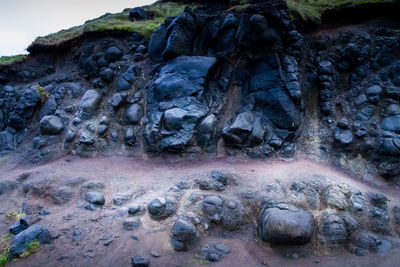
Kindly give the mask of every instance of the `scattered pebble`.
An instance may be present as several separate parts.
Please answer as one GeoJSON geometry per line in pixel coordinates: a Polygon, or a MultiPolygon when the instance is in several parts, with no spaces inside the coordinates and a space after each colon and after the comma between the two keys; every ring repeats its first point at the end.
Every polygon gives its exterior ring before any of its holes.
{"type": "Polygon", "coordinates": [[[158,252],[153,250],[149,253],[154,257],[159,257],[162,255],[158,252]]]}

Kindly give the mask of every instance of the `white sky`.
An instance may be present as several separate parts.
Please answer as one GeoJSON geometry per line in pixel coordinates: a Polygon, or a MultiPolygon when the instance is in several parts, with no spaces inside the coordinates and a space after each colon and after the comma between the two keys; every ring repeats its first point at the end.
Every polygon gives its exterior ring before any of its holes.
{"type": "Polygon", "coordinates": [[[25,50],[34,39],[39,36],[44,36],[58,31],[64,29],[83,24],[87,20],[98,17],[108,12],[113,13],[119,12],[126,8],[147,5],[156,1],[154,0],[0,0],[0,56],[13,55],[27,53],[25,50]]]}

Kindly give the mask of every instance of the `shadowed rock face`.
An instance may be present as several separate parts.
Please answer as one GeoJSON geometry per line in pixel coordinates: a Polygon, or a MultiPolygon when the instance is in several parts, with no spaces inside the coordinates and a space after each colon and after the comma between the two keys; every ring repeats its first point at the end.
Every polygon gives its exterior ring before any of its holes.
{"type": "MultiPolygon", "coordinates": [[[[329,34],[323,31],[300,34],[291,20],[285,1],[251,1],[242,11],[230,11],[225,6],[230,1],[204,1],[203,7],[193,10],[188,8],[179,16],[167,19],[152,35],[149,40],[136,33],[128,35],[92,36],[75,43],[70,52],[39,54],[38,58],[0,69],[0,148],[2,153],[27,147],[30,161],[41,162],[72,152],[85,156],[121,154],[127,155],[170,153],[246,155],[257,158],[276,157],[290,158],[305,152],[315,159],[329,162],[371,180],[378,175],[395,180],[400,174],[400,128],[400,84],[399,80],[400,62],[399,43],[400,33],[395,22],[370,23],[362,29],[350,25],[329,34]],[[40,85],[49,93],[46,102],[32,85],[40,85]]],[[[130,19],[149,19],[143,9],[134,9],[130,19]]]]}

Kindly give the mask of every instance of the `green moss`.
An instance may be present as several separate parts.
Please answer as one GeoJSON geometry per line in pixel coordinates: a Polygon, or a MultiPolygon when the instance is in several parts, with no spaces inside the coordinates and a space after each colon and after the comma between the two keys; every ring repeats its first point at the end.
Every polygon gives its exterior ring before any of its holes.
{"type": "Polygon", "coordinates": [[[45,103],[50,96],[50,94],[46,89],[39,85],[33,85],[32,88],[35,88],[40,97],[42,104],[45,103]]]}
{"type": "Polygon", "coordinates": [[[16,221],[19,221],[22,217],[26,215],[25,213],[21,212],[13,211],[15,212],[10,212],[7,216],[7,217],[16,221]]]}
{"type": "Polygon", "coordinates": [[[233,6],[232,7],[227,10],[229,11],[241,11],[250,5],[248,3],[244,3],[246,4],[242,4],[233,6]]]}
{"type": "Polygon", "coordinates": [[[19,256],[22,258],[23,258],[27,257],[32,254],[37,252],[39,250],[40,246],[40,242],[35,240],[36,241],[31,241],[27,246],[26,251],[19,256]]]}
{"type": "MultiPolygon", "coordinates": [[[[57,45],[70,39],[77,37],[86,32],[91,32],[113,30],[136,32],[140,33],[149,38],[153,31],[161,25],[167,17],[176,16],[183,12],[185,5],[170,2],[168,3],[157,3],[145,7],[146,10],[151,12],[156,16],[152,20],[129,22],[129,15],[130,9],[125,9],[120,13],[112,14],[108,13],[98,18],[87,21],[82,25],[74,27],[51,34],[44,37],[37,37],[33,44],[42,45],[57,45]]],[[[193,4],[189,7],[194,8],[197,6],[193,4]]]]}
{"type": "Polygon", "coordinates": [[[0,57],[0,65],[9,65],[14,63],[17,62],[21,61],[26,58],[26,55],[17,55],[13,56],[6,56],[0,57]]]}
{"type": "Polygon", "coordinates": [[[9,245],[5,246],[5,247],[1,249],[0,254],[0,266],[4,266],[10,261],[9,256],[9,254],[10,246],[9,245]]]}
{"type": "Polygon", "coordinates": [[[347,6],[355,6],[367,4],[382,3],[388,2],[387,3],[393,2],[396,0],[286,0],[287,3],[290,10],[296,12],[305,20],[310,20],[317,23],[320,23],[321,17],[324,12],[330,9],[334,9],[347,6]]]}

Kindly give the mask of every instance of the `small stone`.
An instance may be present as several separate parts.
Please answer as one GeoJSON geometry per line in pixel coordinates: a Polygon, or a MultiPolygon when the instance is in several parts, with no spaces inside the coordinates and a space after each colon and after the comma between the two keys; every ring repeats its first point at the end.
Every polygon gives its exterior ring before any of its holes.
{"type": "Polygon", "coordinates": [[[85,255],[87,257],[94,258],[96,255],[97,254],[92,251],[88,251],[85,255]]]}
{"type": "Polygon", "coordinates": [[[135,217],[136,218],[130,218],[126,219],[123,223],[123,228],[128,231],[133,231],[137,229],[141,224],[141,223],[140,219],[135,217]]]}
{"type": "Polygon", "coordinates": [[[134,215],[140,211],[141,209],[141,207],[137,204],[132,204],[128,206],[128,210],[129,214],[134,215]]]}
{"type": "Polygon", "coordinates": [[[103,243],[104,246],[106,246],[110,245],[113,241],[113,239],[106,239],[103,243]]]}
{"type": "Polygon", "coordinates": [[[105,203],[105,201],[104,194],[100,192],[91,191],[86,193],[85,200],[90,203],[96,205],[104,205],[105,203]]]}
{"type": "Polygon", "coordinates": [[[148,258],[138,255],[135,256],[130,259],[132,259],[132,263],[134,267],[145,267],[149,266],[150,262],[150,260],[148,258]]]}
{"type": "Polygon", "coordinates": [[[208,259],[212,262],[216,262],[219,261],[219,256],[215,253],[211,253],[208,255],[208,259]]]}
{"type": "Polygon", "coordinates": [[[96,206],[90,203],[87,203],[84,207],[84,209],[92,211],[95,211],[97,209],[96,206]]]}
{"type": "Polygon", "coordinates": [[[149,253],[154,257],[159,257],[162,255],[158,252],[153,250],[149,253]]]}

